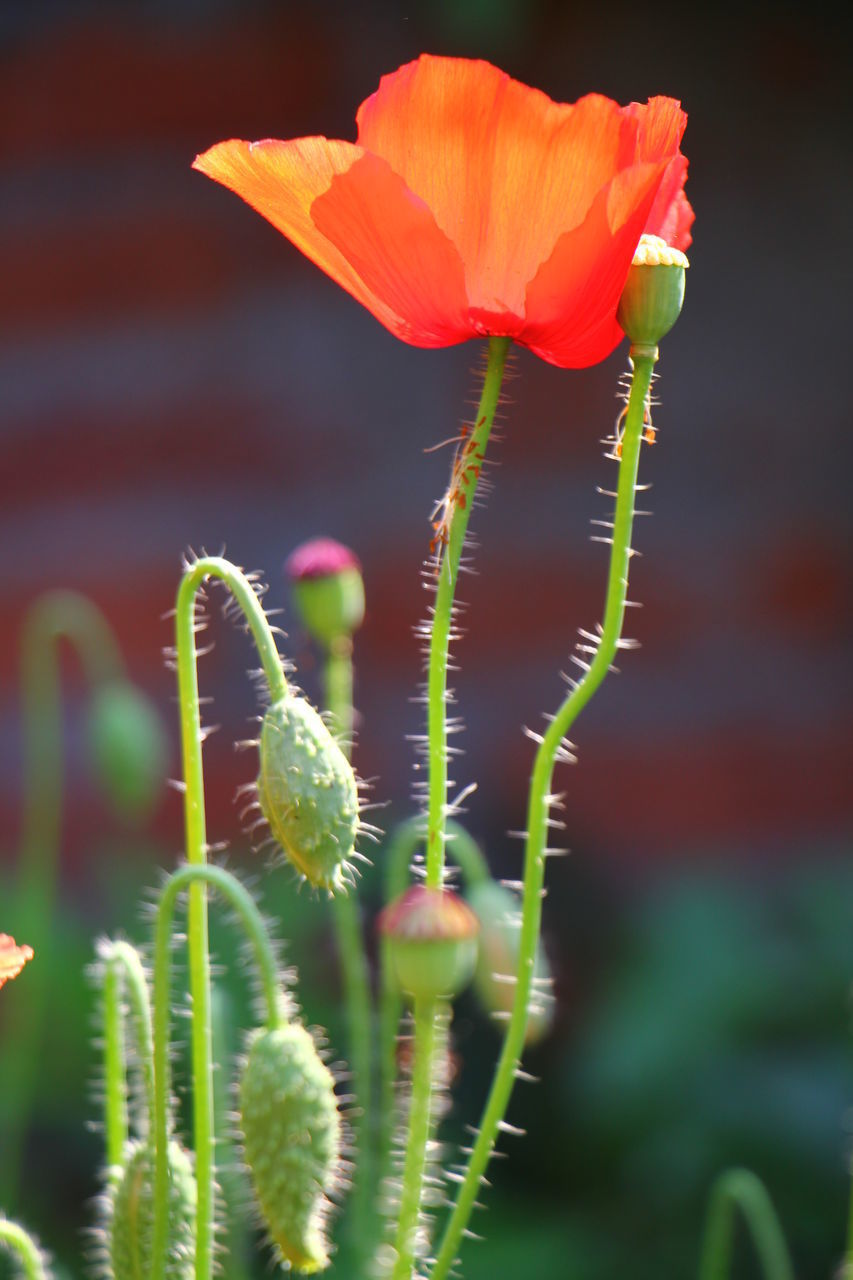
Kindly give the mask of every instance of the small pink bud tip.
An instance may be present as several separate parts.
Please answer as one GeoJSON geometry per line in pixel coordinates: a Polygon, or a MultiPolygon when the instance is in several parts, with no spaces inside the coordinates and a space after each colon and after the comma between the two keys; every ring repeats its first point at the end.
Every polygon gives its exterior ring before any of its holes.
{"type": "Polygon", "coordinates": [[[394,972],[401,989],[411,997],[430,1000],[453,997],[470,981],[476,961],[479,924],[476,915],[464,901],[451,892],[418,885],[411,887],[383,911],[379,918],[379,928],[385,939],[394,972]]]}
{"type": "Polygon", "coordinates": [[[479,933],[479,920],[466,902],[450,891],[433,889],[420,884],[412,886],[380,914],[378,925],[380,932],[386,935],[413,941],[472,939],[479,933]]]}
{"type": "Polygon", "coordinates": [[[286,575],[294,582],[334,575],[350,569],[361,570],[360,560],[351,549],[333,539],[325,537],[318,537],[302,544],[292,552],[285,562],[284,569],[286,575]]]}

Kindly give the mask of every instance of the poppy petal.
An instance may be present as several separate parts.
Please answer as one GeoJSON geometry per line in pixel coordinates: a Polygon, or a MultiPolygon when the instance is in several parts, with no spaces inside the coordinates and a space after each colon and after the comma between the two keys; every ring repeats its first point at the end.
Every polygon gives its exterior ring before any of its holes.
{"type": "Polygon", "coordinates": [[[457,249],[439,228],[429,208],[381,158],[366,152],[346,171],[335,176],[327,192],[316,199],[311,206],[311,220],[329,243],[335,246],[374,297],[379,298],[397,319],[386,326],[397,336],[419,347],[447,346],[473,336],[462,263],[457,249]]]}
{"type": "Polygon", "coordinates": [[[381,80],[379,89],[363,103],[357,115],[359,144],[382,157],[430,207],[437,223],[457,247],[465,265],[467,291],[472,306],[485,312],[508,312],[522,317],[526,287],[563,233],[582,222],[599,190],[616,172],[625,129],[621,108],[609,99],[592,94],[575,104],[558,104],[539,91],[519,83],[487,62],[425,56],[381,80]]]}
{"type": "Polygon", "coordinates": [[[685,251],[692,242],[691,227],[695,216],[692,208],[683,191],[687,176],[688,160],[680,153],[669,163],[644,230],[649,234],[660,236],[669,246],[685,251]]]}
{"type": "Polygon", "coordinates": [[[17,976],[27,962],[33,958],[33,950],[27,945],[18,946],[13,938],[5,934],[0,934],[0,988],[8,981],[17,976]]]}
{"type": "Polygon", "coordinates": [[[368,309],[388,328],[401,320],[385,304],[375,297],[340,251],[320,232],[310,215],[310,208],[316,198],[328,190],[336,176],[348,170],[364,153],[360,148],[350,143],[318,137],[306,137],[287,142],[273,139],[252,143],[241,140],[231,140],[217,144],[196,158],[193,167],[236,193],[277,228],[306,256],[368,309]]]}

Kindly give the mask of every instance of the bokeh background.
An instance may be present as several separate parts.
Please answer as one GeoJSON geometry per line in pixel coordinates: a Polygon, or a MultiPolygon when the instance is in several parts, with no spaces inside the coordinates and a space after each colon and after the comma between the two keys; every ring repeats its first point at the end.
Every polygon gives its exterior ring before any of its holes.
{"type": "MultiPolygon", "coordinates": [[[[470,1279],[526,1271],[591,1280],[622,1274],[672,1280],[694,1268],[706,1192],[721,1168],[746,1162],[764,1178],[783,1216],[802,1280],[831,1274],[843,1247],[853,1089],[849,988],[853,969],[850,604],[849,212],[853,186],[845,116],[848,46],[818,6],[715,6],[713,21],[674,6],[583,5],[544,0],[439,0],[422,4],[180,0],[4,2],[0,10],[0,879],[0,929],[10,929],[21,799],[19,635],[28,606],[45,589],[64,585],[89,593],[114,624],[132,673],[166,715],[178,770],[173,678],[161,659],[184,548],[219,550],[268,576],[271,603],[288,606],[280,564],[297,542],[323,532],[352,544],[363,561],[369,612],[357,644],[358,767],[373,783],[384,828],[410,814],[420,657],[411,632],[428,604],[420,580],[432,505],[445,488],[450,453],[424,451],[454,433],[476,388],[477,347],[424,353],[402,346],[238,200],[189,169],[194,154],[226,136],[354,135],[354,110],[385,72],[423,51],[483,56],[563,101],[596,89],[626,102],[661,92],[682,98],[689,114],[690,195],[697,212],[685,315],[662,349],[658,444],[641,459],[654,517],[640,522],[631,593],[645,605],[629,619],[640,642],[576,728],[580,763],[561,774],[570,858],[550,864],[545,926],[559,1003],[554,1032],[530,1059],[543,1084],[517,1092],[510,1118],[529,1132],[501,1165],[464,1266],[470,1279]]],[[[588,536],[613,473],[599,442],[612,423],[624,348],[597,369],[572,374],[516,354],[490,501],[476,519],[478,575],[465,581],[467,635],[457,648],[459,708],[468,725],[456,782],[478,782],[466,820],[500,874],[516,873],[532,745],[520,731],[556,705],[576,629],[600,618],[606,555],[588,536]]],[[[100,931],[144,937],[147,893],[182,850],[180,797],[166,792],[149,824],[123,828],[95,790],[84,747],[87,687],[73,661],[64,665],[66,769],[61,908],[50,966],[50,1038],[33,1070],[39,1103],[18,1210],[72,1271],[100,1157],[92,1094],[91,993],[81,975],[100,931]]],[[[242,835],[231,796],[253,767],[232,749],[254,711],[248,642],[213,611],[214,650],[200,668],[219,731],[205,748],[211,838],[231,841],[233,862],[261,872],[242,835]]],[[[302,965],[308,1017],[341,1032],[329,915],[275,871],[258,881],[302,965]]],[[[458,1104],[448,1132],[477,1116],[498,1039],[469,1000],[457,1012],[458,1104]]],[[[315,656],[287,610],[288,651],[308,692],[319,697],[315,656]]],[[[15,1002],[26,1000],[26,976],[3,992],[0,1049],[14,1054],[15,1002]]],[[[368,917],[378,889],[366,882],[368,917]]]]}

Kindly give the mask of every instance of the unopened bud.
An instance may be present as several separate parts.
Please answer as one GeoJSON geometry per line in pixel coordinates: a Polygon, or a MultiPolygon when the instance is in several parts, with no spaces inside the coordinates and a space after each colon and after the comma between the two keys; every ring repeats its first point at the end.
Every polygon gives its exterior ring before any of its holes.
{"type": "Polygon", "coordinates": [[[95,773],[107,797],[121,815],[130,818],[141,818],[151,811],[162,789],[168,768],[169,752],[168,736],[157,709],[148,697],[128,681],[120,680],[103,685],[95,691],[90,712],[88,729],[89,745],[95,773]]]}
{"type": "Polygon", "coordinates": [[[644,234],[641,238],[633,259],[617,311],[617,321],[634,346],[654,348],[674,325],[681,311],[685,289],[685,271],[689,264],[685,255],[658,237],[644,234]]]}
{"type": "MultiPolygon", "coordinates": [[[[491,880],[485,880],[471,886],[467,892],[467,899],[480,923],[480,938],[473,986],[486,1012],[502,1015],[511,1014],[515,996],[515,983],[512,979],[518,968],[521,924],[519,900],[506,887],[491,880]]],[[[533,972],[534,988],[529,1004],[525,1041],[528,1045],[541,1040],[550,1029],[553,1015],[553,999],[546,989],[550,978],[549,966],[540,940],[536,955],[533,972]]]]}
{"type": "MultiPolygon", "coordinates": [[[[152,1264],[155,1158],[153,1146],[138,1144],[131,1148],[118,1181],[110,1190],[109,1257],[112,1280],[137,1280],[150,1274],[152,1264]]],[[[176,1141],[170,1141],[168,1148],[169,1181],[168,1200],[168,1240],[165,1273],[166,1280],[192,1280],[195,1268],[195,1234],[196,1186],[190,1156],[176,1141]]]]}
{"type": "Polygon", "coordinates": [[[477,955],[478,921],[472,910],[460,897],[448,890],[431,889],[423,885],[413,885],[388,906],[379,916],[379,929],[386,939],[393,968],[401,989],[412,997],[425,999],[454,996],[468,984],[473,973],[477,955]]]}
{"type": "Polygon", "coordinates": [[[350,636],[362,624],[365,606],[364,588],[359,560],[349,548],[331,538],[317,538],[303,544],[294,551],[285,563],[285,571],[291,581],[294,601],[306,629],[322,646],[329,647],[342,637],[350,636]]]}

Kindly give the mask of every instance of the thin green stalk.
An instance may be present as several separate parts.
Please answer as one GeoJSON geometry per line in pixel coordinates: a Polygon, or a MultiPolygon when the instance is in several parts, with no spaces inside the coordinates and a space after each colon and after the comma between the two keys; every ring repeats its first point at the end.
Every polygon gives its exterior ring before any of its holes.
{"type": "Polygon", "coordinates": [[[105,1101],[105,1128],[107,1163],[110,1168],[118,1168],[122,1163],[128,1136],[128,1121],[123,996],[123,990],[127,991],[135,1035],[137,1057],[141,1073],[146,1109],[146,1130],[152,1124],[154,1111],[154,1071],[152,1019],[147,979],[141,959],[136,949],[126,942],[107,940],[100,945],[99,953],[103,968],[105,1101]]]}
{"type": "MultiPolygon", "coordinates": [[[[375,1191],[375,1136],[373,1121],[372,1037],[373,1033],[373,1016],[369,971],[362,930],[357,895],[352,893],[334,895],[332,910],[343,981],[353,1088],[360,1114],[355,1134],[359,1147],[351,1199],[351,1219],[358,1249],[368,1250],[369,1214],[375,1191]]],[[[341,739],[342,748],[349,757],[353,723],[353,685],[352,638],[343,634],[327,650],[325,668],[325,703],[341,739]]]]}
{"type": "Polygon", "coordinates": [[[219,866],[195,863],[182,867],[172,874],[164,888],[159,901],[155,930],[154,985],[154,1116],[153,1127],[155,1146],[154,1222],[152,1236],[152,1280],[162,1280],[165,1270],[168,1229],[168,1147],[171,1119],[170,1033],[171,947],[174,914],[178,896],[189,889],[191,904],[193,889],[209,885],[217,890],[235,911],[252,946],[256,965],[263,986],[268,1028],[274,1031],[281,1023],[282,1009],[275,955],[261,914],[251,895],[233,875],[219,866]]]}
{"type": "Polygon", "coordinates": [[[414,1041],[418,1049],[414,1058],[406,1149],[399,1212],[395,1241],[395,1260],[390,1280],[409,1280],[414,1268],[428,1145],[432,1123],[432,1103],[435,1057],[439,1038],[437,1026],[442,1003],[431,998],[415,1000],[414,1009],[414,1041]]]}
{"type": "Polygon", "coordinates": [[[726,1172],[718,1179],[711,1192],[699,1268],[699,1280],[728,1280],[731,1269],[735,1210],[740,1209],[751,1235],[764,1280],[794,1280],[794,1271],[780,1224],[768,1192],[759,1178],[747,1169],[736,1168],[726,1172]]]}
{"type": "Polygon", "coordinates": [[[522,1054],[541,923],[541,913],[553,769],[563,738],[604,679],[617,652],[625,611],[638,465],[646,406],[657,349],[632,347],[633,373],[622,444],[604,615],[599,645],[589,668],[551,721],[536,754],[530,786],[518,967],[513,1008],[477,1137],[431,1273],[431,1280],[444,1280],[453,1265],[505,1115],[522,1054]]]}
{"type": "Polygon", "coordinates": [[[0,1216],[0,1246],[16,1254],[21,1264],[25,1280],[48,1280],[48,1274],[43,1255],[33,1239],[21,1226],[0,1216]]]}
{"type": "Polygon", "coordinates": [[[17,938],[30,944],[40,959],[27,983],[26,997],[14,1002],[16,1053],[7,1055],[0,1072],[0,1089],[6,1101],[7,1122],[2,1135],[3,1160],[0,1164],[0,1202],[13,1209],[17,1196],[22,1146],[27,1132],[38,1073],[32,1066],[38,1062],[51,967],[50,958],[57,888],[62,809],[63,773],[61,699],[58,651],[60,641],[66,639],[79,657],[91,687],[119,677],[125,668],[113,632],[98,608],[83,595],[65,590],[50,592],[37,599],[26,616],[21,637],[21,676],[23,745],[23,812],[15,917],[5,921],[17,938]]]}
{"type": "MultiPolygon", "coordinates": [[[[204,557],[189,567],[180,584],[176,610],[176,641],[184,786],[184,800],[187,861],[194,866],[205,866],[207,849],[197,665],[195,603],[198,591],[206,578],[215,577],[224,582],[243,611],[257,648],[274,703],[286,696],[287,688],[275,640],[252,584],[233,564],[219,557],[204,557]]],[[[192,1008],[191,1033],[196,1177],[198,1186],[196,1280],[210,1280],[213,1262],[214,1230],[214,1136],[209,943],[205,886],[198,881],[190,886],[187,937],[192,1008]]],[[[163,1264],[163,1258],[155,1255],[155,1269],[163,1264]]],[[[158,1158],[165,1160],[167,1153],[158,1151],[158,1158]]]]}

